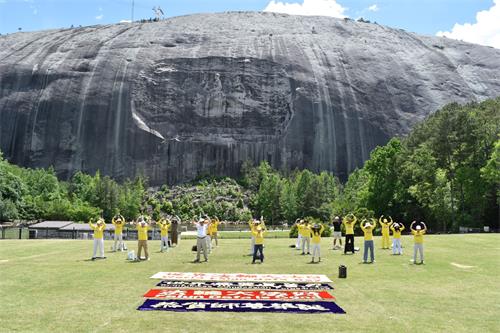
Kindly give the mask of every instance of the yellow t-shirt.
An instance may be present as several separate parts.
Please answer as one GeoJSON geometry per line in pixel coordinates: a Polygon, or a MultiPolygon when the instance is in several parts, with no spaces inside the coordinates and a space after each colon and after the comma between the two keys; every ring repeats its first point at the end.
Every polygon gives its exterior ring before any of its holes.
{"type": "Polygon", "coordinates": [[[423,235],[425,234],[426,230],[424,229],[419,231],[415,230],[412,230],[412,234],[414,235],[414,240],[415,244],[423,244],[423,235]]]}
{"type": "Polygon", "coordinates": [[[160,223],[161,236],[164,237],[168,236],[169,229],[171,225],[170,221],[165,223],[160,223]]]}
{"type": "Polygon", "coordinates": [[[312,236],[312,240],[311,240],[313,244],[319,244],[321,241],[321,234],[322,234],[324,230],[324,226],[322,224],[319,233],[317,234],[313,231],[311,232],[312,236]]]}
{"type": "Polygon", "coordinates": [[[347,220],[343,220],[342,224],[343,222],[345,229],[346,236],[347,235],[353,235],[354,233],[354,226],[356,223],[357,219],[355,217],[352,221],[348,222],[347,220]]]}
{"type": "Polygon", "coordinates": [[[100,225],[96,224],[92,224],[90,221],[89,224],[90,228],[94,231],[93,237],[95,238],[93,239],[103,239],[104,233],[106,226],[105,224],[100,225]]]}
{"type": "Polygon", "coordinates": [[[373,234],[374,228],[373,226],[369,227],[365,227],[362,223],[361,226],[360,226],[364,233],[364,240],[373,240],[373,234]]]}
{"type": "Polygon", "coordinates": [[[393,233],[393,238],[397,239],[401,238],[401,233],[405,228],[404,226],[400,226],[400,228],[398,232],[392,225],[391,228],[391,229],[393,233]]]}
{"type": "Polygon", "coordinates": [[[266,231],[258,232],[255,227],[252,231],[252,234],[255,239],[255,243],[256,245],[260,245],[263,244],[264,240],[264,235],[266,231]]]}
{"type": "Polygon", "coordinates": [[[309,225],[299,225],[298,227],[298,231],[301,236],[304,237],[311,237],[311,226],[309,225]]]}
{"type": "Polygon", "coordinates": [[[121,235],[123,231],[124,222],[122,221],[115,222],[114,219],[112,222],[115,228],[115,234],[117,235],[121,235]]]}
{"type": "Polygon", "coordinates": [[[220,223],[219,221],[215,221],[211,223],[208,231],[209,235],[212,235],[218,232],[218,226],[220,223]]]}
{"type": "Polygon", "coordinates": [[[148,240],[148,233],[149,227],[150,226],[146,225],[143,227],[139,224],[137,224],[138,236],[138,240],[148,240]]]}
{"type": "Polygon", "coordinates": [[[380,224],[382,228],[382,234],[385,235],[389,235],[389,229],[391,225],[391,223],[389,222],[385,223],[382,221],[380,221],[380,224]]]}

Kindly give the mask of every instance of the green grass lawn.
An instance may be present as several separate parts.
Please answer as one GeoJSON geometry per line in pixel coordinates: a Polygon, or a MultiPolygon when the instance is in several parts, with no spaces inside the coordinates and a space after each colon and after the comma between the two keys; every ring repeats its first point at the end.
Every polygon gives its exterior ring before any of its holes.
{"type": "MultiPolygon", "coordinates": [[[[413,244],[409,237],[404,237],[405,255],[392,257],[389,251],[379,250],[381,238],[376,236],[376,263],[371,265],[361,264],[361,254],[347,255],[329,249],[332,239],[326,238],[322,240],[323,262],[319,264],[308,264],[309,258],[288,247],[294,241],[289,239],[268,239],[265,250],[266,260],[262,265],[250,265],[251,259],[246,255],[249,250],[249,240],[227,239],[214,251],[208,263],[193,264],[192,240],[184,240],[178,247],[165,254],[159,253],[159,241],[150,242],[151,262],[127,263],[124,253],[107,253],[108,260],[90,261],[92,242],[75,240],[0,240],[0,331],[60,332],[137,332],[152,331],[175,332],[436,332],[500,332],[500,235],[476,235],[448,235],[426,236],[425,243],[426,265],[410,265],[413,244]],[[158,271],[276,273],[296,273],[327,274],[333,281],[336,303],[346,310],[346,315],[315,314],[203,313],[180,313],[157,311],[143,312],[135,310],[143,302],[142,295],[159,281],[148,278],[158,271]],[[336,279],[340,263],[348,266],[348,279],[336,279]]],[[[108,252],[112,241],[105,241],[105,247],[108,252]]],[[[128,242],[129,248],[136,248],[135,242],[128,242]]],[[[356,246],[362,245],[361,238],[356,238],[356,246]]]]}

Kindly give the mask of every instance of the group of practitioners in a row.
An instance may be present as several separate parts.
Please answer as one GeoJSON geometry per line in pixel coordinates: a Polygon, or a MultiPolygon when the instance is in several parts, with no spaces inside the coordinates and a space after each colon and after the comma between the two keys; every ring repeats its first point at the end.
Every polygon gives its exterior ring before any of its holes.
{"type": "MultiPolygon", "coordinates": [[[[160,229],[160,252],[167,252],[169,248],[169,232],[173,221],[181,222],[179,217],[167,218],[163,217],[156,221],[152,221],[151,217],[144,215],[139,216],[136,220],[127,223],[124,217],[118,214],[111,219],[114,226],[114,244],[112,248],[112,252],[128,250],[123,240],[123,228],[126,226],[134,227],[137,231],[138,247],[136,259],[142,261],[142,251],[144,251],[145,256],[144,260],[149,260],[148,241],[148,233],[154,225],[160,229]]],[[[202,250],[206,261],[208,261],[208,254],[212,249],[212,239],[217,247],[218,243],[218,227],[221,222],[217,218],[211,219],[206,217],[192,222],[197,228],[197,259],[194,261],[200,261],[200,252],[202,250]]],[[[92,218],[89,222],[90,227],[94,232],[94,242],[92,260],[99,259],[105,259],[104,250],[104,233],[106,226],[104,218],[98,218],[95,224],[92,218]]]]}
{"type": "MultiPolygon", "coordinates": [[[[363,263],[372,263],[375,261],[374,254],[374,245],[373,236],[378,223],[381,227],[382,241],[382,249],[390,249],[390,233],[392,230],[392,250],[394,255],[402,255],[401,233],[405,228],[404,224],[399,222],[394,222],[392,218],[387,219],[382,215],[378,220],[374,218],[361,220],[359,225],[364,234],[364,240],[363,263]],[[370,261],[368,261],[368,253],[370,256],[370,261]]],[[[302,249],[302,255],[310,254],[310,247],[312,242],[312,258],[311,262],[314,262],[316,254],[318,257],[318,262],[321,261],[320,249],[321,235],[324,230],[323,225],[315,224],[311,224],[308,220],[298,219],[295,224],[298,230],[298,235],[295,247],[298,250],[302,249]]],[[[355,226],[358,222],[358,218],[352,213],[342,218],[337,216],[333,219],[331,229],[333,236],[333,250],[341,249],[342,243],[342,229],[344,229],[345,235],[344,254],[351,253],[355,254],[354,237],[354,230],[355,226]]],[[[427,228],[424,222],[413,221],[410,226],[411,233],[414,237],[414,254],[413,262],[416,264],[424,264],[423,243],[423,237],[427,230],[427,228]],[[417,261],[417,252],[420,260],[417,261]]]]}

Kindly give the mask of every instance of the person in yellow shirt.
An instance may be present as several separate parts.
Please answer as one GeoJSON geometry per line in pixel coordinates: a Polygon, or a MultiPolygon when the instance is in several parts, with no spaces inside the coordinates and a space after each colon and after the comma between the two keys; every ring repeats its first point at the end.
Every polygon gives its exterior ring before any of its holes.
{"type": "Polygon", "coordinates": [[[221,223],[219,219],[216,216],[212,221],[209,227],[209,232],[210,238],[211,240],[215,240],[215,245],[217,248],[218,244],[218,227],[221,223]]]}
{"type": "Polygon", "coordinates": [[[263,263],[264,257],[263,251],[264,235],[266,232],[265,226],[259,225],[252,230],[252,234],[255,240],[255,244],[254,248],[253,259],[252,264],[255,264],[256,258],[260,258],[261,263],[263,263]]]}
{"type": "Polygon", "coordinates": [[[392,244],[393,255],[402,255],[401,234],[401,233],[405,228],[403,224],[401,223],[394,222],[390,227],[393,233],[393,246],[392,244]]]}
{"type": "Polygon", "coordinates": [[[148,239],[148,231],[150,227],[148,221],[148,217],[145,217],[141,215],[135,223],[137,231],[138,237],[138,247],[137,260],[141,260],[141,256],[143,248],[144,249],[145,255],[145,260],[149,260],[148,247],[147,241],[148,239]]]}
{"type": "Polygon", "coordinates": [[[369,221],[365,219],[363,219],[360,225],[361,228],[364,233],[364,247],[363,262],[365,263],[369,263],[367,262],[368,256],[368,252],[370,252],[370,263],[374,263],[374,251],[373,232],[376,227],[377,220],[372,218],[372,222],[369,221]]]}
{"type": "Polygon", "coordinates": [[[382,228],[382,249],[389,249],[390,243],[390,227],[393,223],[392,217],[389,216],[390,221],[388,221],[382,214],[380,218],[379,217],[379,222],[382,228]]]}
{"type": "Polygon", "coordinates": [[[414,264],[417,264],[417,252],[419,252],[420,256],[420,264],[424,264],[423,243],[423,237],[427,230],[427,228],[424,222],[420,222],[418,225],[416,221],[413,221],[410,226],[411,231],[414,236],[414,258],[413,260],[414,264]]]}
{"type": "Polygon", "coordinates": [[[169,229],[171,225],[171,221],[169,219],[161,218],[158,224],[160,228],[161,243],[160,244],[160,252],[168,251],[169,246],[168,245],[168,237],[169,229]]]}
{"type": "Polygon", "coordinates": [[[249,220],[248,224],[250,229],[251,237],[251,250],[250,254],[252,257],[255,251],[255,240],[254,231],[255,231],[257,227],[262,226],[260,227],[265,228],[265,223],[262,216],[260,220],[254,219],[249,220]]]}
{"type": "Polygon", "coordinates": [[[324,226],[322,224],[320,225],[316,224],[311,228],[312,240],[312,258],[311,263],[312,263],[316,262],[314,260],[317,253],[318,259],[318,263],[321,262],[321,255],[320,250],[321,236],[324,230],[324,226]]]}
{"type": "Polygon", "coordinates": [[[94,231],[93,236],[94,241],[93,244],[93,254],[91,259],[94,260],[98,258],[105,259],[107,258],[104,255],[104,233],[106,226],[104,219],[100,218],[99,217],[96,224],[93,223],[93,219],[89,219],[89,224],[90,228],[94,231]],[[98,248],[99,250],[100,257],[96,257],[97,251],[98,248]]]}
{"type": "Polygon", "coordinates": [[[311,231],[311,226],[308,220],[306,219],[299,227],[299,232],[301,235],[302,243],[301,247],[302,251],[301,255],[306,255],[304,254],[310,255],[310,251],[311,231]],[[307,245],[307,254],[305,251],[307,245]]]}
{"type": "Polygon", "coordinates": [[[297,238],[295,247],[297,251],[298,250],[301,248],[301,235],[299,231],[300,229],[300,227],[304,221],[299,218],[295,220],[295,225],[297,228],[297,238]]]}
{"type": "Polygon", "coordinates": [[[344,254],[347,254],[347,252],[352,252],[353,255],[355,253],[354,244],[354,227],[357,222],[357,218],[353,215],[355,214],[349,213],[342,221],[343,226],[344,224],[345,232],[345,241],[344,254]]]}
{"type": "Polygon", "coordinates": [[[126,247],[124,242],[123,241],[123,227],[125,224],[125,220],[123,216],[121,215],[115,215],[112,220],[112,224],[113,224],[115,229],[114,234],[114,239],[113,252],[118,251],[116,250],[122,251],[126,250],[126,247]]]}

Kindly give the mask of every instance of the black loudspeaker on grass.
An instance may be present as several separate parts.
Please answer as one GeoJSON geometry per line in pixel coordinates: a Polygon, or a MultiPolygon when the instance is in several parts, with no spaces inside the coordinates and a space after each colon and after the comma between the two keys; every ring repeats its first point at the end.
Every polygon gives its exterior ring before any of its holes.
{"type": "Polygon", "coordinates": [[[340,265],[339,268],[339,278],[346,278],[347,276],[347,267],[344,265],[340,265]]]}
{"type": "Polygon", "coordinates": [[[193,245],[192,247],[192,251],[195,252],[197,252],[197,245],[193,245]]]}

